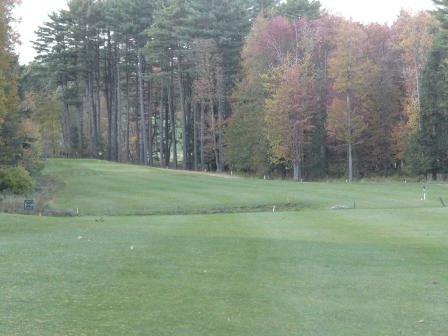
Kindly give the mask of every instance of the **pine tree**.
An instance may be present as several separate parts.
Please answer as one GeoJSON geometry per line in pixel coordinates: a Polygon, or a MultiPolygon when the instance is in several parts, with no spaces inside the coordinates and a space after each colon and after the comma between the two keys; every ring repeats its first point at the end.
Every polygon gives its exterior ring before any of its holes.
{"type": "Polygon", "coordinates": [[[23,144],[26,139],[18,133],[24,116],[20,108],[20,102],[18,94],[18,87],[19,73],[17,57],[13,52],[14,45],[16,38],[15,34],[12,28],[12,10],[17,1],[10,0],[0,2],[0,166],[5,165],[23,163],[23,144]]]}
{"type": "Polygon", "coordinates": [[[313,0],[287,0],[278,5],[277,12],[281,15],[290,19],[296,19],[306,17],[312,19],[317,19],[320,15],[321,5],[319,1],[313,0]]]}
{"type": "Polygon", "coordinates": [[[446,116],[448,115],[448,94],[447,96],[448,83],[447,79],[448,71],[447,63],[448,59],[448,2],[445,0],[435,0],[439,10],[436,15],[441,24],[441,29],[429,53],[427,61],[423,71],[421,85],[421,107],[420,126],[417,134],[413,136],[411,145],[407,152],[408,163],[413,171],[424,175],[431,174],[434,179],[437,179],[439,174],[448,174],[448,120],[446,116]]]}

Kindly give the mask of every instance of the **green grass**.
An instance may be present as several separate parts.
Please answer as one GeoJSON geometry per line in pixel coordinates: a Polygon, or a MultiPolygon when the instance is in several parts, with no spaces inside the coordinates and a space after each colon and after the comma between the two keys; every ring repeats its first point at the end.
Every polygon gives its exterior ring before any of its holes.
{"type": "Polygon", "coordinates": [[[267,181],[255,179],[231,178],[220,177],[188,172],[153,169],[136,166],[114,164],[102,161],[79,160],[75,162],[67,160],[55,160],[48,163],[45,172],[60,177],[67,185],[56,195],[51,205],[54,209],[69,210],[79,210],[82,215],[121,215],[180,214],[193,214],[215,212],[245,212],[271,209],[274,205],[279,209],[327,209],[335,205],[353,206],[354,200],[359,209],[428,208],[442,206],[438,197],[445,197],[448,204],[448,185],[430,185],[428,189],[428,201],[421,202],[422,185],[413,183],[356,183],[352,184],[342,183],[306,183],[302,184],[285,181],[267,181]]]}
{"type": "Polygon", "coordinates": [[[83,212],[96,215],[74,218],[53,218],[0,215],[0,335],[47,335],[51,336],[68,335],[193,335],[243,336],[301,335],[305,336],[392,335],[445,336],[448,330],[448,209],[441,208],[437,197],[448,197],[448,186],[430,185],[428,202],[420,201],[418,184],[308,184],[223,178],[86,161],[52,161],[45,172],[62,177],[66,185],[54,198],[52,206],[56,208],[80,207],[83,212]],[[275,198],[290,197],[303,208],[297,212],[226,213],[222,214],[130,216],[141,211],[156,212],[225,210],[260,209],[260,204],[282,203],[275,198]],[[355,210],[331,211],[330,205],[349,203],[356,196],[360,207],[355,210]],[[110,207],[123,216],[105,216],[102,222],[99,217],[110,207]],[[98,204],[94,202],[98,194],[105,199],[98,204]],[[108,191],[99,191],[100,186],[109,186],[108,191]],[[166,205],[163,200],[178,200],[166,205]]]}

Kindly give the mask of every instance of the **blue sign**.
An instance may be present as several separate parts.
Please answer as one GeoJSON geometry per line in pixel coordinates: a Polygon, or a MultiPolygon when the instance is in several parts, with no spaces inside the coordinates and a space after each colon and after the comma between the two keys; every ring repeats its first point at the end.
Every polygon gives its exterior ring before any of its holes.
{"type": "Polygon", "coordinates": [[[33,211],[35,206],[34,204],[34,200],[25,200],[24,203],[24,210],[27,211],[33,211]]]}

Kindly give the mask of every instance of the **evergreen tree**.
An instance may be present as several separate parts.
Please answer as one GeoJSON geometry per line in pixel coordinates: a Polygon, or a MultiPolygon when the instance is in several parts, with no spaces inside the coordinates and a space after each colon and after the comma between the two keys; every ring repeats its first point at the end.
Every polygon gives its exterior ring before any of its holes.
{"type": "Polygon", "coordinates": [[[24,115],[20,109],[20,102],[18,92],[19,68],[17,62],[17,57],[13,52],[16,37],[11,26],[13,20],[11,14],[13,8],[17,1],[0,1],[0,166],[3,165],[17,164],[23,161],[23,144],[26,139],[19,133],[20,128],[24,115]]]}
{"type": "Polygon", "coordinates": [[[429,53],[428,59],[423,71],[421,87],[422,96],[421,101],[421,108],[420,127],[412,142],[407,154],[408,162],[415,172],[426,175],[430,173],[435,180],[439,174],[448,174],[448,83],[447,79],[448,71],[448,1],[444,0],[436,0],[435,2],[438,6],[438,11],[436,15],[441,24],[441,29],[429,53]]]}
{"type": "Polygon", "coordinates": [[[283,16],[290,19],[296,19],[304,17],[307,17],[311,19],[315,19],[319,17],[321,13],[321,5],[319,1],[313,0],[286,0],[279,5],[277,9],[278,13],[283,16]]]}

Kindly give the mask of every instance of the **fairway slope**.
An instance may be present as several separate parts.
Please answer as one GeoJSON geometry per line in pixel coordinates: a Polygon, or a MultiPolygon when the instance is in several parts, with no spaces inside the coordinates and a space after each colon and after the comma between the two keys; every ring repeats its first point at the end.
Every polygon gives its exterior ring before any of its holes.
{"type": "Polygon", "coordinates": [[[448,188],[443,185],[429,185],[427,201],[422,201],[422,185],[410,183],[296,183],[289,181],[270,181],[242,178],[224,178],[225,176],[160,169],[90,160],[49,160],[44,173],[56,177],[65,185],[54,196],[50,208],[63,211],[75,211],[83,215],[144,215],[167,214],[195,214],[272,211],[274,207],[278,211],[285,211],[309,209],[329,209],[334,206],[351,208],[356,204],[356,208],[365,209],[423,208],[441,207],[440,196],[448,201],[448,188]]]}

